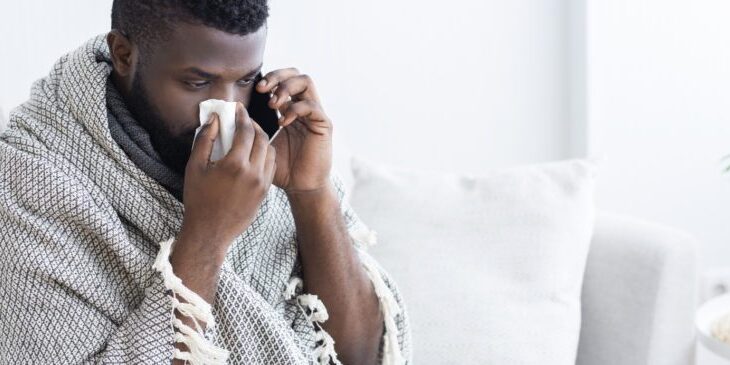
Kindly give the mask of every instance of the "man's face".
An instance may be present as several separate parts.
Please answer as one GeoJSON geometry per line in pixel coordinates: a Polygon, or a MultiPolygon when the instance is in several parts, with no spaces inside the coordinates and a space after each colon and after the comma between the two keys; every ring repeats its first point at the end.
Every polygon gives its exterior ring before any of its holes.
{"type": "Polygon", "coordinates": [[[140,55],[139,67],[133,76],[131,89],[127,98],[127,103],[135,119],[149,131],[154,146],[166,165],[183,174],[189,157],[195,130],[199,125],[199,103],[208,99],[219,99],[229,101],[242,101],[247,107],[255,84],[254,79],[261,69],[266,37],[266,26],[262,26],[258,31],[244,36],[234,35],[205,26],[180,23],[173,30],[169,39],[162,40],[154,50],[140,55]]]}

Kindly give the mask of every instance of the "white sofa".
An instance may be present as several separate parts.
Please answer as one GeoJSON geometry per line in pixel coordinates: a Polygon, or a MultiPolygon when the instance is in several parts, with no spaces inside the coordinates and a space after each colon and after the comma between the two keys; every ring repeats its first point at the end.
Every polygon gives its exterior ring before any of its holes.
{"type": "MultiPolygon", "coordinates": [[[[694,344],[693,315],[695,306],[697,274],[696,243],[693,237],[679,230],[629,217],[598,211],[583,282],[581,330],[576,364],[585,365],[686,365],[694,363],[694,344]]],[[[349,188],[356,183],[350,169],[350,150],[335,136],[335,169],[343,178],[349,188]]],[[[429,344],[418,344],[418,335],[414,334],[414,355],[429,344]]],[[[427,357],[415,356],[417,363],[429,364],[427,357]]],[[[378,226],[370,226],[377,232],[378,226]]],[[[378,251],[372,252],[378,259],[378,251]]],[[[394,258],[384,260],[392,263],[394,258]]],[[[433,313],[434,318],[442,313],[433,313]]]]}
{"type": "Polygon", "coordinates": [[[658,365],[683,365],[692,364],[694,360],[694,342],[693,319],[696,295],[697,269],[694,238],[678,230],[628,217],[603,213],[598,216],[585,272],[582,296],[582,323],[577,363],[583,365],[635,364],[658,365]]]}

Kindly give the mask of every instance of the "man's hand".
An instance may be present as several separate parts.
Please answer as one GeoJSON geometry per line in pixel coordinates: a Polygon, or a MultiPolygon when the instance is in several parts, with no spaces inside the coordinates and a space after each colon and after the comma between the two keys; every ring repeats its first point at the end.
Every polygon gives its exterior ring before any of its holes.
{"type": "Polygon", "coordinates": [[[260,93],[274,92],[268,106],[280,111],[282,116],[278,123],[284,128],[272,143],[277,148],[276,171],[273,183],[288,193],[294,193],[320,190],[327,187],[332,163],[332,124],[323,110],[313,82],[309,76],[300,74],[295,68],[271,71],[255,86],[260,93]]]}
{"type": "Polygon", "coordinates": [[[287,193],[295,222],[305,291],[317,295],[324,304],[331,317],[322,325],[335,341],[339,359],[345,364],[371,364],[376,362],[381,335],[383,331],[383,319],[373,287],[357,256],[345,224],[337,194],[329,176],[332,163],[332,123],[324,112],[312,81],[308,76],[299,74],[296,69],[286,69],[270,72],[256,87],[261,93],[274,91],[269,106],[279,110],[283,116],[279,122],[284,128],[272,143],[277,148],[275,184],[287,193]]]}
{"type": "Polygon", "coordinates": [[[183,199],[185,210],[182,227],[170,259],[175,273],[182,279],[184,284],[212,304],[215,292],[217,276],[229,246],[236,237],[246,230],[253,220],[263,199],[272,183],[275,170],[275,149],[268,144],[269,138],[259,125],[251,120],[242,104],[238,103],[236,111],[236,128],[231,149],[226,156],[215,162],[210,162],[210,156],[219,128],[218,116],[214,114],[197,136],[186,169],[183,199]]]}
{"type": "MultiPolygon", "coordinates": [[[[242,103],[238,103],[236,110],[236,128],[231,149],[223,158],[215,162],[210,161],[213,145],[219,130],[219,117],[214,114],[197,136],[186,168],[183,198],[185,210],[181,231],[176,240],[170,260],[174,273],[182,280],[183,284],[209,303],[214,303],[220,269],[229,247],[234,239],[248,228],[255,217],[261,202],[271,185],[275,171],[275,150],[269,143],[269,138],[261,128],[250,119],[242,103]]],[[[177,312],[176,316],[188,326],[195,327],[190,319],[177,312]]],[[[182,351],[187,351],[186,344],[176,343],[176,347],[182,351]]],[[[172,363],[176,365],[186,363],[176,358],[172,363]]]]}

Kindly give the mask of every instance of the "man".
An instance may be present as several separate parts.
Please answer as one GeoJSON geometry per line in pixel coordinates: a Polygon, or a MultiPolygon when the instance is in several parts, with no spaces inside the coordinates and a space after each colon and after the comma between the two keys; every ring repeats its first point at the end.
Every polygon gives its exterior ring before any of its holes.
{"type": "Polygon", "coordinates": [[[405,309],[394,283],[364,250],[369,231],[344,200],[341,180],[331,175],[332,123],[323,110],[312,79],[292,68],[261,74],[269,8],[264,0],[212,1],[114,0],[111,30],[61,58],[47,77],[34,83],[30,99],[14,110],[0,141],[0,363],[100,363],[151,364],[156,363],[229,364],[339,364],[403,363],[410,362],[410,334],[405,309]],[[218,99],[238,102],[233,146],[224,158],[212,163],[209,157],[221,123],[214,114],[194,140],[201,100],[218,99]],[[281,111],[281,131],[273,143],[246,111],[254,94],[274,93],[267,107],[281,111]]]}

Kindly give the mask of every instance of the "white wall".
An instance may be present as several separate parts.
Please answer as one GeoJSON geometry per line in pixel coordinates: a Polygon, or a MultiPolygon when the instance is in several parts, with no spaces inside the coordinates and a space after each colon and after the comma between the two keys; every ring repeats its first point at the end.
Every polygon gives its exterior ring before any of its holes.
{"type": "MultiPolygon", "coordinates": [[[[357,3],[322,0],[300,2],[272,0],[267,69],[293,65],[314,76],[338,131],[351,142],[351,150],[376,160],[420,167],[475,172],[501,166],[556,159],[580,154],[584,149],[605,157],[599,185],[600,207],[656,220],[686,229],[699,237],[706,266],[730,265],[730,224],[725,224],[730,212],[730,177],[721,175],[720,157],[730,153],[730,24],[730,6],[725,0],[638,0],[586,1],[582,0],[452,1],[448,3],[410,0],[357,3]]],[[[0,104],[5,113],[26,98],[32,81],[46,74],[56,59],[92,36],[108,30],[111,0],[87,0],[65,3],[32,0],[21,2],[0,2],[0,104]]]]}
{"type": "Polygon", "coordinates": [[[588,93],[589,145],[591,153],[605,158],[599,179],[598,203],[604,208],[624,212],[669,224],[691,232],[700,239],[702,260],[705,266],[730,265],[730,176],[722,175],[721,157],[730,153],[730,3],[723,0],[625,0],[600,1],[588,1],[588,93]]]}
{"type": "Polygon", "coordinates": [[[29,97],[31,82],[48,74],[55,61],[62,55],[76,48],[95,35],[107,31],[110,26],[111,0],[87,0],[70,2],[31,0],[27,1],[0,1],[0,107],[7,116],[11,108],[21,103],[29,97]]]}
{"type": "MultiPolygon", "coordinates": [[[[267,68],[295,66],[314,77],[324,98],[325,107],[340,131],[352,144],[352,150],[372,159],[404,165],[474,172],[496,167],[565,157],[568,150],[567,57],[565,27],[567,8],[564,0],[526,1],[479,1],[455,0],[448,3],[410,0],[397,2],[382,0],[357,3],[328,0],[294,1],[272,0],[267,60],[267,68]]],[[[0,38],[4,56],[0,58],[0,107],[7,112],[26,98],[32,81],[46,74],[55,59],[92,36],[108,29],[111,0],[88,0],[65,3],[31,0],[22,2],[0,2],[0,38]]]]}
{"type": "Polygon", "coordinates": [[[377,160],[412,166],[475,172],[498,166],[563,158],[568,152],[568,87],[567,83],[568,55],[565,23],[568,12],[565,0],[527,1],[479,1],[455,0],[448,3],[410,0],[398,1],[377,0],[359,3],[324,0],[297,2],[273,0],[268,59],[278,66],[295,64],[315,77],[325,98],[325,105],[336,125],[346,125],[346,135],[355,152],[377,160]]]}
{"type": "MultiPolygon", "coordinates": [[[[586,99],[588,146],[590,153],[604,158],[598,182],[598,203],[602,208],[631,214],[685,229],[698,237],[701,267],[730,266],[730,176],[722,174],[721,157],[730,154],[730,25],[730,3],[723,0],[619,0],[606,1],[589,0],[587,4],[587,88],[586,99]]],[[[729,361],[721,359],[704,348],[698,347],[696,362],[702,365],[726,365],[729,361]]]]}

